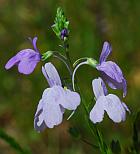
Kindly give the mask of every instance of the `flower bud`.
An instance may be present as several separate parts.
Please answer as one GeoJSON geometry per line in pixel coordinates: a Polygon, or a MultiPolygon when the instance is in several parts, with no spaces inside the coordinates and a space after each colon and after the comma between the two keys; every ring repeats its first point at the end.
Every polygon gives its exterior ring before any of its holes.
{"type": "Polygon", "coordinates": [[[60,36],[62,40],[63,40],[67,39],[68,35],[68,31],[65,27],[61,32],[60,36]]]}
{"type": "Polygon", "coordinates": [[[49,58],[53,55],[53,51],[48,51],[42,54],[42,59],[43,61],[49,58]]]}
{"type": "Polygon", "coordinates": [[[95,59],[91,58],[87,58],[87,64],[88,64],[93,67],[95,68],[98,63],[95,59]]]}

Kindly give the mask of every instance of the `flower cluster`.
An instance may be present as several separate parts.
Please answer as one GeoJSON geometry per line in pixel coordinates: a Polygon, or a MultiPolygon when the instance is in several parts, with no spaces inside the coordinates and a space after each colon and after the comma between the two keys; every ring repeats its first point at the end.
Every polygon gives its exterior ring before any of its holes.
{"type": "Polygon", "coordinates": [[[104,80],[104,81],[101,78],[96,79],[92,81],[93,90],[95,95],[96,101],[96,103],[90,113],[90,118],[93,123],[101,122],[103,120],[104,112],[105,111],[106,111],[110,119],[117,123],[125,120],[126,118],[126,111],[130,112],[128,108],[125,103],[121,102],[121,100],[116,95],[112,94],[108,94],[106,87],[104,82],[105,80],[112,89],[123,89],[123,97],[125,97],[127,92],[127,86],[126,81],[121,70],[117,64],[111,61],[105,61],[112,50],[112,49],[108,42],[105,42],[100,56],[99,62],[100,63],[96,65],[96,69],[100,71],[101,73],[101,75],[104,80]]]}
{"type": "MultiPolygon", "coordinates": [[[[121,70],[118,65],[111,61],[106,62],[107,56],[111,53],[111,48],[108,42],[105,42],[103,47],[99,61],[99,65],[96,60],[90,59],[88,57],[87,61],[83,62],[77,66],[73,72],[73,86],[74,84],[74,78],[76,71],[81,64],[88,64],[94,66],[97,70],[101,72],[101,77],[92,81],[93,92],[95,96],[96,102],[89,115],[90,120],[94,123],[101,122],[104,116],[104,112],[106,111],[110,119],[117,123],[126,120],[126,111],[130,112],[128,108],[119,98],[119,97],[113,94],[109,94],[105,85],[104,81],[113,89],[123,89],[123,96],[126,96],[126,81],[123,75],[121,70]]],[[[34,128],[39,132],[43,130],[47,127],[52,129],[55,125],[59,125],[62,121],[64,113],[66,109],[71,110],[76,110],[80,103],[80,93],[72,91],[66,87],[62,86],[61,80],[57,71],[53,64],[49,62],[42,66],[42,72],[48,82],[50,88],[46,88],[43,93],[42,97],[38,105],[34,120],[34,128]]],[[[13,57],[8,61],[5,67],[7,69],[11,68],[14,65],[18,65],[18,69],[20,73],[27,74],[32,73],[34,69],[37,64],[41,59],[41,55],[38,50],[36,45],[37,37],[35,37],[32,41],[33,46],[34,50],[30,49],[26,49],[22,50],[13,57]]]]}
{"type": "MultiPolygon", "coordinates": [[[[42,66],[42,72],[49,84],[50,88],[45,89],[42,96],[41,100],[39,102],[35,116],[34,121],[34,127],[38,132],[43,131],[45,127],[52,128],[56,125],[60,124],[62,122],[63,116],[65,109],[72,110],[76,110],[77,107],[80,103],[80,95],[76,92],[72,91],[66,87],[62,86],[61,80],[57,71],[53,64],[49,62],[44,65],[46,66],[42,66]]],[[[20,51],[13,57],[9,60],[5,66],[6,69],[10,69],[13,65],[18,65],[18,68],[19,72],[28,75],[32,73],[35,68],[35,67],[40,60],[43,59],[36,46],[37,37],[34,37],[33,41],[32,41],[34,48],[34,50],[30,49],[25,49],[20,51]]],[[[48,57],[48,55],[45,56],[48,57]]]]}
{"type": "Polygon", "coordinates": [[[25,49],[20,51],[14,56],[9,60],[5,66],[6,69],[9,69],[15,65],[19,66],[18,67],[18,71],[23,74],[29,75],[33,72],[38,62],[43,61],[43,62],[47,60],[52,56],[59,59],[66,65],[69,72],[73,87],[73,89],[69,89],[63,84],[57,71],[53,64],[49,62],[42,66],[42,72],[46,79],[50,87],[45,89],[40,100],[35,114],[34,121],[34,128],[39,132],[43,131],[46,127],[51,128],[62,123],[63,118],[63,114],[64,114],[66,110],[72,110],[73,114],[77,108],[80,104],[82,95],[81,97],[80,91],[75,91],[75,74],[78,68],[82,65],[89,65],[96,69],[96,70],[100,72],[100,77],[93,79],[92,84],[93,90],[95,97],[95,103],[91,111],[87,111],[90,120],[94,123],[98,123],[102,121],[104,116],[105,111],[107,113],[110,119],[111,119],[116,123],[126,120],[126,111],[130,112],[128,108],[125,103],[120,100],[119,97],[114,94],[109,94],[105,84],[108,84],[109,87],[113,89],[119,89],[123,90],[123,97],[125,97],[127,93],[127,84],[122,72],[119,66],[115,63],[111,61],[106,61],[108,57],[112,50],[111,46],[108,42],[104,42],[102,51],[98,62],[92,58],[81,58],[77,60],[73,65],[74,67],[72,68],[70,57],[67,48],[68,47],[67,40],[69,32],[68,26],[69,22],[64,15],[63,11],[59,8],[56,16],[54,25],[52,26],[53,30],[58,38],[64,43],[61,46],[65,49],[65,54],[61,54],[60,52],[56,51],[48,51],[42,54],[40,52],[36,45],[37,37],[35,37],[32,39],[30,38],[34,49],[25,49]]]}

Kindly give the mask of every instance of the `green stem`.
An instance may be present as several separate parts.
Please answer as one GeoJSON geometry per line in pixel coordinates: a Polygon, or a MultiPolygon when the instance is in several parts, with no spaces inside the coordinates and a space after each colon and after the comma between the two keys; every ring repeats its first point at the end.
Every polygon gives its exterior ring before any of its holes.
{"type": "MultiPolygon", "coordinates": [[[[97,141],[98,140],[99,147],[102,154],[107,154],[106,147],[105,149],[105,144],[103,140],[103,136],[102,138],[101,134],[98,129],[97,126],[92,124],[94,127],[95,128],[91,127],[91,123],[89,121],[89,113],[88,108],[85,103],[84,99],[82,97],[82,102],[83,102],[82,104],[86,113],[86,117],[89,128],[93,136],[96,137],[97,141]]],[[[64,46],[64,50],[66,55],[67,61],[70,69],[73,73],[73,67],[69,53],[68,48],[68,44],[65,44],[68,42],[63,42],[64,46]]],[[[80,94],[81,96],[81,91],[78,85],[77,85],[78,79],[76,79],[76,83],[77,87],[78,87],[78,91],[80,94]]]]}
{"type": "Polygon", "coordinates": [[[66,61],[66,59],[64,59],[64,58],[57,55],[55,55],[53,56],[57,58],[65,64],[70,74],[70,76],[72,76],[72,72],[69,66],[66,61]]]}
{"type": "Polygon", "coordinates": [[[65,53],[69,66],[71,70],[72,71],[73,71],[73,67],[69,53],[68,49],[69,45],[68,46],[67,42],[64,41],[63,44],[64,49],[65,53]]]}

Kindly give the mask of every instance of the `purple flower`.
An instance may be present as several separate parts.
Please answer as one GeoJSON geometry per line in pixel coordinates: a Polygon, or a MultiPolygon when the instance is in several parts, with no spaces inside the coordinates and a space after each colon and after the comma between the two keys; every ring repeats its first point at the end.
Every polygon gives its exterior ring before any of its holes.
{"type": "Polygon", "coordinates": [[[68,31],[65,27],[61,32],[61,34],[60,35],[62,40],[64,40],[64,38],[68,37],[68,31]]]}
{"type": "Polygon", "coordinates": [[[127,86],[126,81],[121,70],[117,64],[111,61],[106,61],[106,60],[108,56],[111,52],[112,50],[110,44],[108,42],[104,42],[102,51],[100,56],[99,63],[96,67],[101,73],[102,77],[108,84],[112,89],[123,89],[123,97],[125,97],[127,92],[127,86]]]}
{"type": "Polygon", "coordinates": [[[18,67],[18,70],[19,72],[27,75],[32,73],[34,70],[37,64],[41,59],[41,56],[38,50],[36,45],[37,39],[37,37],[34,37],[32,41],[32,42],[34,49],[35,50],[31,49],[25,49],[20,51],[14,56],[9,60],[5,66],[6,69],[9,69],[15,65],[19,66],[18,67]]]}
{"type": "Polygon", "coordinates": [[[46,63],[44,67],[42,67],[42,71],[50,86],[50,88],[45,89],[42,96],[41,100],[39,102],[35,116],[34,121],[34,128],[39,132],[43,130],[47,127],[49,128],[53,128],[55,125],[59,125],[62,121],[64,112],[65,112],[65,109],[72,110],[76,110],[77,107],[80,103],[80,97],[78,93],[76,92],[74,92],[64,87],[63,89],[62,84],[58,73],[54,66],[50,63],[46,63]]]}
{"type": "Polygon", "coordinates": [[[100,78],[96,79],[95,79],[92,81],[93,91],[95,95],[96,101],[96,102],[90,113],[90,120],[94,123],[98,123],[102,121],[104,116],[104,112],[106,111],[110,119],[111,119],[116,123],[118,123],[125,120],[126,118],[126,111],[130,112],[128,108],[125,103],[121,102],[119,98],[116,95],[112,94],[107,94],[107,90],[105,85],[102,79],[100,78]]]}

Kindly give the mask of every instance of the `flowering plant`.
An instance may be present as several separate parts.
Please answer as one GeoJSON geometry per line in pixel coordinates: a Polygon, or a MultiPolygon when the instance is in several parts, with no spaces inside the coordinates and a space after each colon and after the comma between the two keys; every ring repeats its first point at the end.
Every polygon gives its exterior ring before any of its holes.
{"type": "MultiPolygon", "coordinates": [[[[45,64],[42,68],[42,72],[48,83],[50,87],[45,89],[39,102],[34,118],[34,129],[40,132],[47,128],[53,128],[53,127],[61,124],[63,119],[63,115],[67,110],[71,110],[72,112],[68,119],[68,120],[73,116],[77,109],[82,103],[85,111],[87,124],[93,136],[97,141],[97,145],[90,144],[94,148],[98,148],[102,154],[111,154],[112,150],[105,142],[97,124],[103,121],[104,115],[106,111],[108,116],[114,123],[118,123],[122,122],[126,120],[126,112],[131,113],[128,107],[116,94],[108,94],[108,91],[106,87],[106,83],[111,89],[118,89],[123,91],[123,97],[126,97],[127,93],[127,83],[122,71],[119,66],[115,63],[111,61],[106,61],[107,57],[108,57],[112,50],[111,46],[108,42],[104,42],[102,51],[98,63],[98,61],[90,57],[86,57],[77,59],[72,65],[72,62],[69,53],[69,37],[70,33],[69,26],[69,22],[65,16],[63,10],[58,7],[54,23],[52,26],[52,29],[57,37],[62,42],[61,47],[64,49],[63,52],[55,51],[48,51],[41,54],[36,44],[37,40],[37,36],[30,40],[34,49],[25,49],[20,51],[14,56],[9,60],[5,66],[6,69],[9,69],[15,65],[17,65],[20,73],[28,75],[32,73],[37,65],[37,63],[41,61],[45,62],[45,64]],[[83,99],[80,88],[78,84],[78,79],[74,76],[81,65],[88,65],[100,72],[100,77],[93,78],[92,83],[93,92],[95,96],[95,101],[93,102],[92,109],[89,109],[83,99]],[[71,80],[72,87],[67,87],[67,85],[62,84],[62,81],[55,66],[49,61],[49,57],[56,57],[65,64],[69,72],[71,80]]],[[[72,127],[69,132],[74,135],[76,130],[72,127]]]]}

